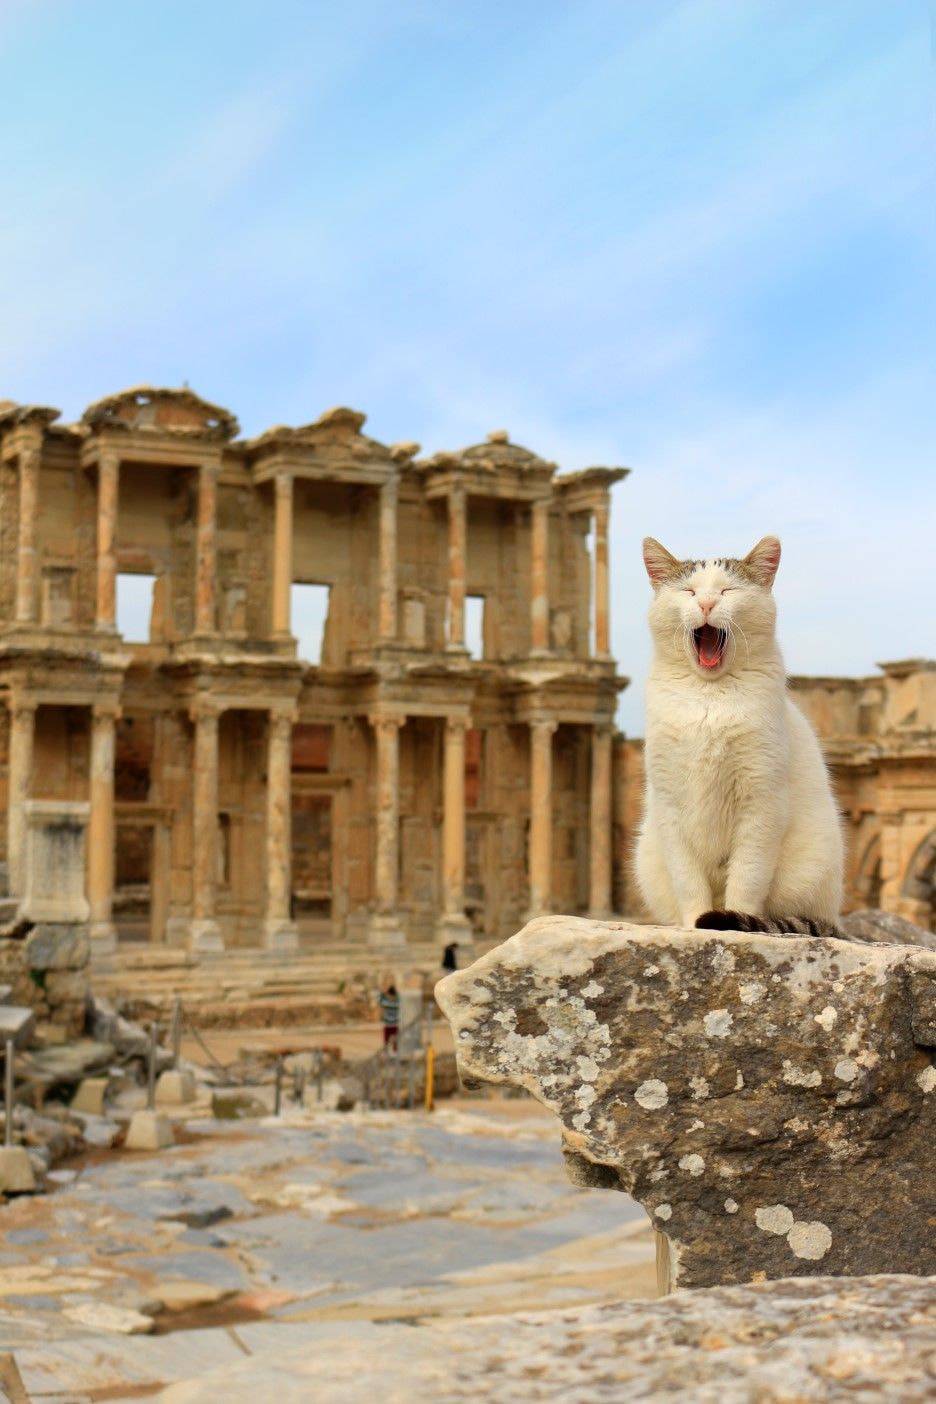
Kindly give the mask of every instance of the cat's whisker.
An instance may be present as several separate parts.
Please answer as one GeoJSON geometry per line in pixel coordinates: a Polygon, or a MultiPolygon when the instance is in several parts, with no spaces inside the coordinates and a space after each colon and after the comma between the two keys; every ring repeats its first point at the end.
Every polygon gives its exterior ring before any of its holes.
{"type": "Polygon", "coordinates": [[[750,661],[750,646],[745,632],[741,625],[737,621],[733,621],[733,628],[737,628],[738,631],[743,639],[745,644],[747,660],[750,661]]]}

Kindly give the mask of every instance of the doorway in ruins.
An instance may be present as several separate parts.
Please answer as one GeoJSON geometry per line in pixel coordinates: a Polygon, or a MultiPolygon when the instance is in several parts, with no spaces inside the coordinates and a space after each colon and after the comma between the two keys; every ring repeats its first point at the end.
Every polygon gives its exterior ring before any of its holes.
{"type": "Polygon", "coordinates": [[[329,774],[332,743],[332,726],[299,722],[293,729],[292,758],[292,915],[301,936],[317,940],[326,939],[332,935],[334,918],[333,835],[333,792],[329,774]]]}
{"type": "Polygon", "coordinates": [[[151,939],[153,853],[153,828],[151,824],[134,822],[127,823],[117,821],[116,830],[114,895],[113,900],[113,920],[119,941],[145,942],[151,939]]]}
{"type": "Polygon", "coordinates": [[[115,740],[115,825],[114,886],[112,917],[119,941],[161,941],[165,939],[169,875],[169,812],[153,801],[153,771],[157,721],[152,713],[128,712],[117,721],[115,740]]]}
{"type": "Polygon", "coordinates": [[[293,834],[292,838],[293,860],[293,915],[301,934],[316,937],[330,936],[332,927],[332,795],[313,792],[300,793],[293,795],[293,834]]]}

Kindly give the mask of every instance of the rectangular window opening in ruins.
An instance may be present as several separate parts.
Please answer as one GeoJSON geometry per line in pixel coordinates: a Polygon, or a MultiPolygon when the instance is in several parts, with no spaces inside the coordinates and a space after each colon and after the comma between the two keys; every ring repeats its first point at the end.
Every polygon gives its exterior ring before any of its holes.
{"type": "Polygon", "coordinates": [[[313,583],[293,583],[291,587],[291,610],[292,632],[297,640],[298,658],[317,667],[322,663],[324,642],[330,604],[331,587],[325,584],[313,583]]]}
{"type": "Polygon", "coordinates": [[[596,550],[596,534],[594,518],[590,517],[585,539],[588,572],[583,583],[588,606],[587,656],[594,657],[596,649],[596,600],[593,586],[595,554],[596,550]]]}
{"type": "Polygon", "coordinates": [[[464,636],[465,646],[471,658],[482,660],[485,655],[484,643],[485,599],[484,595],[468,594],[465,600],[465,613],[464,636]]]}
{"type": "Polygon", "coordinates": [[[116,622],[118,631],[127,643],[147,643],[151,641],[154,594],[157,576],[151,574],[119,572],[117,576],[116,589],[116,622]]]}

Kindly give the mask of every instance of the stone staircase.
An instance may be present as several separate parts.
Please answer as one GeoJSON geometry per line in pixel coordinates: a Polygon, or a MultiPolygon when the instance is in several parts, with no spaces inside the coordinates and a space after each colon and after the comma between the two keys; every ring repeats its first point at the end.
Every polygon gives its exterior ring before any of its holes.
{"type": "MultiPolygon", "coordinates": [[[[92,968],[91,989],[113,1001],[129,1018],[167,1020],[176,995],[181,997],[190,1022],[201,1028],[266,1028],[370,1022],[376,1019],[375,993],[382,977],[390,973],[398,980],[405,974],[420,973],[428,983],[439,976],[439,944],[407,945],[397,956],[378,951],[364,945],[323,942],[290,955],[239,947],[216,955],[193,954],[183,949],[157,945],[123,944],[107,966],[92,968]]],[[[483,950],[498,943],[485,941],[483,950]]]]}

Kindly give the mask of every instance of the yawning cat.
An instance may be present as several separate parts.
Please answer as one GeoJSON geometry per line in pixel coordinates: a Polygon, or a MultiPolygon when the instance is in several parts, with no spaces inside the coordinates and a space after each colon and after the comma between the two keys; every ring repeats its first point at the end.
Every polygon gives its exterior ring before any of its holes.
{"type": "Polygon", "coordinates": [[[775,637],[776,608],[771,588],[780,561],[780,541],[767,535],[742,559],[677,560],[652,537],[643,542],[644,561],[655,593],[648,614],[655,652],[647,686],[646,779],[645,811],[634,860],[638,884],[651,916],[661,923],[740,930],[834,932],[842,897],[843,843],[841,829],[819,743],[808,722],[787,695],[783,662],[775,637]]]}

